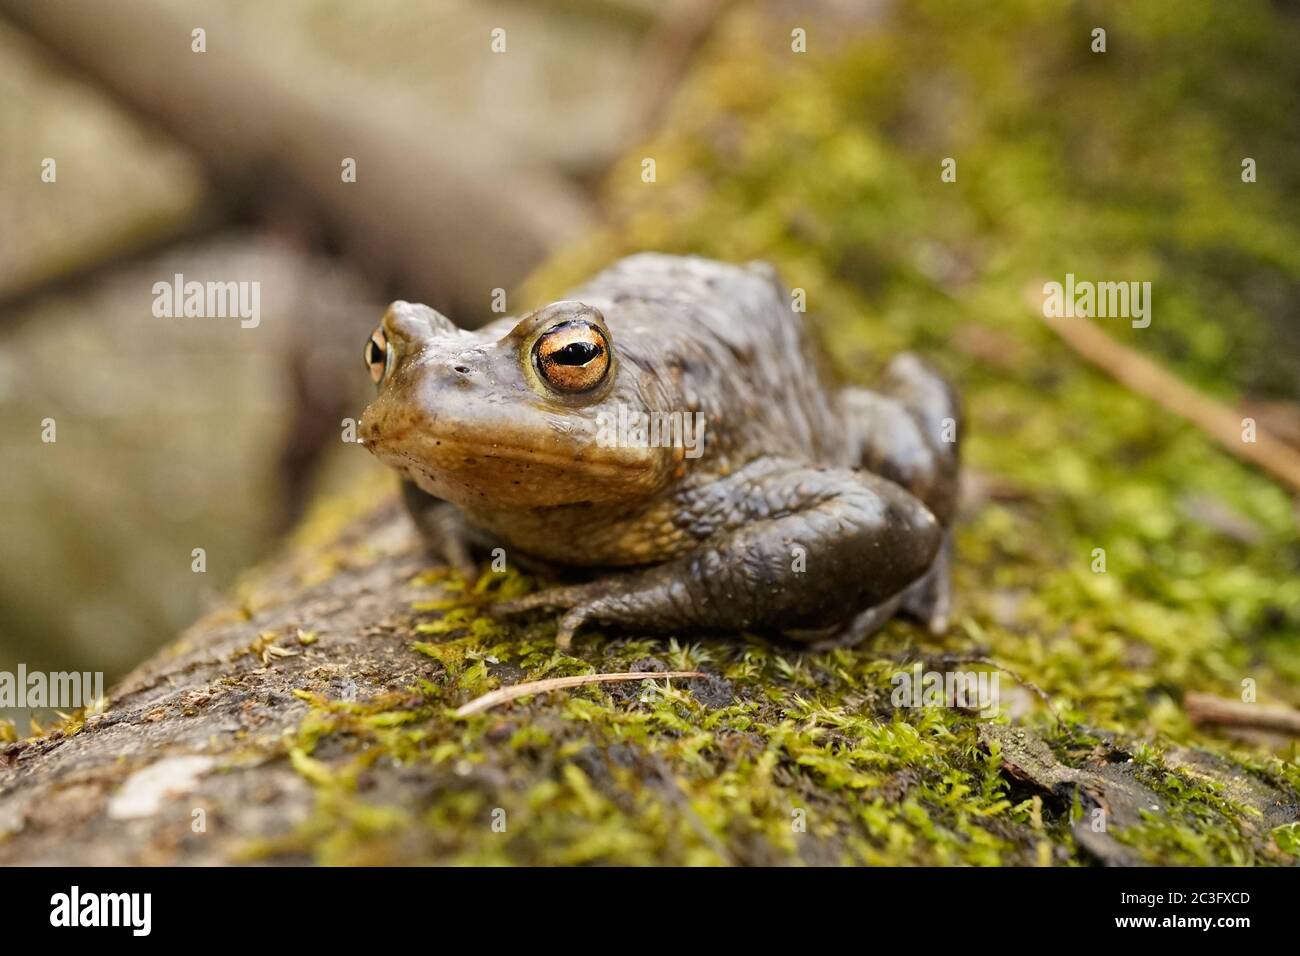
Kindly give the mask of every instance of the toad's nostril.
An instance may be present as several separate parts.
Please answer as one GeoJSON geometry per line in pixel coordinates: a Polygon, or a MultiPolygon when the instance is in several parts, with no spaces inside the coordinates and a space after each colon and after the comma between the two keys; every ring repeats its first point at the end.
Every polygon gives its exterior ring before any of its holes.
{"type": "Polygon", "coordinates": [[[453,367],[456,372],[463,374],[467,374],[471,371],[468,367],[461,365],[457,365],[453,367]]]}

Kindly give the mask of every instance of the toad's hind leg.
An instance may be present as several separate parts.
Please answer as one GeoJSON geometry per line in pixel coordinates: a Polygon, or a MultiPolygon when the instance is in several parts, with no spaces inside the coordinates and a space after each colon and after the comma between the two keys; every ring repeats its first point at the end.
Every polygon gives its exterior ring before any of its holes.
{"type": "Polygon", "coordinates": [[[931,566],[942,537],[938,521],[920,501],[895,484],[866,472],[812,467],[781,460],[759,460],[700,490],[681,505],[707,537],[678,559],[587,584],[553,589],[497,606],[496,612],[507,614],[536,609],[564,610],[556,640],[564,647],[580,624],[590,621],[651,630],[701,629],[779,631],[799,638],[840,625],[862,607],[877,605],[902,592],[931,566]]]}
{"type": "Polygon", "coordinates": [[[902,598],[901,610],[922,623],[935,635],[946,633],[949,626],[952,600],[951,568],[953,547],[951,530],[945,530],[943,541],[931,567],[921,579],[907,589],[902,598]]]}
{"type": "MultiPolygon", "coordinates": [[[[913,354],[905,353],[896,357],[885,370],[878,390],[846,389],[841,399],[844,416],[856,441],[854,456],[859,466],[897,483],[925,502],[945,528],[944,541],[930,569],[898,598],[899,609],[922,621],[933,633],[944,633],[950,616],[952,547],[949,525],[956,510],[962,415],[957,394],[938,372],[913,354]]],[[[870,610],[862,614],[862,627],[850,628],[860,631],[871,622],[870,610]]],[[[859,641],[868,632],[855,635],[859,641]]]]}

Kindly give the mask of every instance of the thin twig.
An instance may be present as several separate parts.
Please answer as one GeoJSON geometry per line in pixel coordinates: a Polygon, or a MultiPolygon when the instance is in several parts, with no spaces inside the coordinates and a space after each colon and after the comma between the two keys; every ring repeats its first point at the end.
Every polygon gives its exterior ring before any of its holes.
{"type": "Polygon", "coordinates": [[[695,678],[708,676],[703,672],[693,671],[672,671],[668,672],[625,672],[583,675],[549,679],[512,685],[487,693],[458,708],[456,716],[466,716],[485,711],[493,707],[519,698],[553,690],[597,683],[606,683],[663,678],[695,678]]]}
{"type": "Polygon", "coordinates": [[[1037,697],[1052,715],[1060,728],[1072,733],[1071,729],[1053,706],[1049,694],[1039,686],[1023,677],[1010,668],[987,656],[971,656],[955,655],[943,655],[937,658],[928,658],[927,661],[940,661],[946,664],[977,664],[992,667],[1006,674],[1037,697]]]}
{"type": "Polygon", "coordinates": [[[1052,705],[1050,695],[1041,687],[1023,677],[1014,670],[986,655],[944,654],[938,656],[918,654],[912,650],[883,658],[900,665],[913,664],[919,661],[928,666],[938,665],[945,666],[956,664],[976,664],[990,667],[1006,674],[1037,697],[1044,705],[1055,720],[1059,728],[1065,732],[1067,736],[1073,736],[1073,730],[1052,705]]]}
{"type": "Polygon", "coordinates": [[[1256,425],[1253,443],[1243,440],[1243,417],[1241,413],[1209,397],[1135,350],[1113,339],[1095,323],[1086,319],[1045,317],[1044,321],[1075,351],[1127,387],[1193,424],[1231,453],[1260,467],[1293,489],[1300,491],[1300,453],[1256,425]]]}
{"type": "Polygon", "coordinates": [[[1184,708],[1190,720],[1197,725],[1215,725],[1254,729],[1300,736],[1300,711],[1285,707],[1273,707],[1222,698],[1207,694],[1192,692],[1184,696],[1184,708]]]}

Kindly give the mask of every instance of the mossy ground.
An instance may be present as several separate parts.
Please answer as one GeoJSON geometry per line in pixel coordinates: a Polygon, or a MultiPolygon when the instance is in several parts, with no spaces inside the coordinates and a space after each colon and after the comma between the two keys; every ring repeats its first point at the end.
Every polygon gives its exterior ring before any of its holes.
{"type": "Polygon", "coordinates": [[[1292,303],[1300,299],[1300,169],[1297,165],[1300,23],[1276,4],[1207,2],[950,4],[908,2],[866,36],[846,43],[810,29],[808,54],[790,53],[788,25],[735,14],[705,52],[662,137],[630,155],[609,179],[610,230],[551,265],[529,288],[531,300],[552,296],[622,254],[645,249],[774,262],[788,285],[806,289],[810,314],[844,378],[861,382],[903,347],[927,352],[959,383],[967,404],[969,491],[958,529],[956,626],[940,640],[898,621],[861,648],[814,654],[745,637],[584,635],[569,656],[554,649],[550,620],[508,630],[481,613],[492,592],[530,586],[511,573],[468,584],[431,572],[428,601],[405,614],[412,649],[438,662],[437,678],[391,697],[351,704],[308,694],[309,715],[288,745],[293,765],[318,789],[317,815],[292,842],[249,849],[261,857],[302,850],[327,863],[431,859],[460,862],[1071,864],[1098,858],[1075,839],[1089,808],[1088,789],[1033,786],[1017,780],[981,717],[951,708],[895,709],[890,677],[913,659],[984,655],[1045,691],[1060,718],[1004,673],[1001,717],[1045,740],[1064,768],[1122,762],[1134,785],[1157,801],[1111,834],[1141,861],[1171,863],[1295,862],[1296,825],[1273,826],[1223,782],[1234,774],[1290,794],[1277,809],[1295,821],[1296,751],[1246,748],[1193,728],[1180,704],[1189,689],[1235,697],[1253,680],[1261,702],[1300,704],[1300,539],[1289,495],[1183,423],[1078,361],[1038,319],[1045,279],[1151,280],[1154,321],[1145,331],[1108,319],[1107,329],[1228,403],[1247,392],[1296,400],[1300,347],[1292,303]],[[590,671],[705,669],[712,679],[589,687],[531,698],[473,718],[454,718],[452,708],[498,685],[590,671]],[[1216,780],[1167,758],[1185,746],[1232,756],[1232,770],[1216,780]],[[378,766],[423,769],[418,800],[371,786],[378,766]],[[1092,27],[1108,28],[1107,53],[1089,51],[1092,27]],[[1241,159],[1257,159],[1259,182],[1241,182],[1241,159]],[[957,182],[940,181],[942,158],[957,159],[957,182]],[[642,182],[642,158],[655,159],[657,182],[642,182]]]}

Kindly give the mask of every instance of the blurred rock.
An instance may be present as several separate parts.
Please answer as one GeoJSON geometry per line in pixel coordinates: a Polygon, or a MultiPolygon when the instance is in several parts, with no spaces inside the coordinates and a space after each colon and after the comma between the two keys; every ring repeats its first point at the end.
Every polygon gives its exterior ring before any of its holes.
{"type": "MultiPolygon", "coordinates": [[[[358,417],[370,385],[358,359],[362,342],[382,309],[367,299],[360,281],[329,260],[311,259],[278,242],[234,233],[126,269],[75,294],[50,296],[13,317],[0,346],[0,441],[5,461],[0,486],[0,670],[12,670],[19,660],[33,668],[105,670],[110,680],[188,621],[266,547],[283,524],[281,457],[287,434],[311,414],[330,414],[320,428],[341,436],[339,407],[358,417]],[[242,329],[239,318],[155,318],[152,285],[178,274],[196,280],[260,282],[260,324],[242,329]],[[320,412],[298,410],[290,368],[301,363],[315,381],[335,381],[337,407],[320,412]],[[206,549],[206,573],[191,571],[194,548],[206,549]],[[53,418],[56,441],[42,442],[42,421],[53,418]]],[[[327,467],[350,474],[376,467],[359,447],[334,438],[327,467]]]]}
{"type": "Polygon", "coordinates": [[[183,229],[201,206],[205,188],[198,166],[185,152],[119,109],[110,98],[79,81],[13,29],[0,20],[0,213],[0,297],[96,262],[109,253],[116,256],[183,229]],[[55,182],[42,181],[42,162],[53,158],[55,182]]]}

